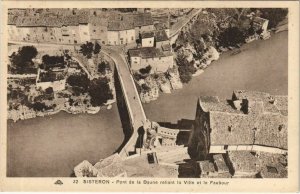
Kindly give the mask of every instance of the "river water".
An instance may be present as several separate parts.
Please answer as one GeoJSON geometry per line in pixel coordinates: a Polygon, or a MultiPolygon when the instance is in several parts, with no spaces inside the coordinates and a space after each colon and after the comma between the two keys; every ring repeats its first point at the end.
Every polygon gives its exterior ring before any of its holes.
{"type": "Polygon", "coordinates": [[[30,177],[69,177],[72,173],[74,167],[85,159],[92,163],[96,163],[99,159],[104,158],[110,155],[119,147],[123,140],[124,136],[117,106],[114,104],[112,110],[101,110],[96,115],[84,114],[73,115],[68,113],[62,112],[52,116],[42,117],[21,121],[14,123],[9,121],[7,133],[8,137],[8,168],[7,176],[30,177]]]}
{"type": "MultiPolygon", "coordinates": [[[[117,106],[115,104],[111,110],[101,110],[98,114],[92,115],[85,114],[73,115],[61,112],[55,115],[43,118],[35,118],[15,123],[8,121],[8,166],[7,171],[8,176],[47,177],[63,176],[67,177],[70,176],[75,165],[84,160],[88,160],[92,163],[96,163],[99,159],[104,158],[112,154],[119,146],[122,142],[124,137],[121,123],[117,106]]],[[[216,95],[222,97],[230,97],[234,89],[256,90],[268,92],[275,94],[287,95],[288,89],[288,41],[287,31],[271,36],[271,39],[264,41],[255,41],[242,47],[243,52],[233,56],[229,52],[222,54],[219,60],[212,63],[210,67],[206,69],[204,73],[199,76],[193,78],[191,82],[182,89],[175,91],[171,94],[162,94],[156,101],[143,105],[147,116],[150,120],[161,122],[170,122],[175,123],[181,119],[194,119],[196,110],[196,105],[198,96],[203,95],[216,95]]]]}
{"type": "Polygon", "coordinates": [[[213,62],[200,76],[193,77],[192,81],[179,90],[174,91],[170,94],[161,94],[157,100],[144,105],[145,113],[150,120],[161,122],[169,122],[176,123],[181,119],[194,119],[196,111],[197,98],[201,95],[214,95],[226,98],[230,98],[233,90],[239,89],[246,90],[254,90],[268,92],[272,94],[288,95],[288,32],[286,31],[277,34],[273,34],[269,40],[258,40],[245,45],[241,48],[242,52],[236,55],[231,55],[232,52],[227,52],[221,55],[220,60],[213,62]]]}

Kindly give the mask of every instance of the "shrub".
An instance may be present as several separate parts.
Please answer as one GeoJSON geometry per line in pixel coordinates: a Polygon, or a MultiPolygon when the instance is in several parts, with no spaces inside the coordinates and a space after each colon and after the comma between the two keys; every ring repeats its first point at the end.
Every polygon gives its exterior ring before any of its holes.
{"type": "Polygon", "coordinates": [[[104,105],[107,101],[108,100],[113,98],[113,96],[109,86],[108,80],[105,78],[100,78],[92,81],[91,83],[88,91],[91,97],[91,102],[92,106],[100,106],[104,105]]]}

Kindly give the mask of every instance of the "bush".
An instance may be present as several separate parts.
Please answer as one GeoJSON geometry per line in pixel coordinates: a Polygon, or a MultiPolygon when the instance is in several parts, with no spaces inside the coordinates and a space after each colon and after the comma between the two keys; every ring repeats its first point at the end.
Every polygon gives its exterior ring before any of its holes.
{"type": "Polygon", "coordinates": [[[94,50],[94,44],[91,42],[87,42],[87,43],[80,46],[81,48],[80,47],[80,52],[89,59],[91,58],[94,50]]]}
{"type": "Polygon", "coordinates": [[[102,73],[100,74],[105,74],[106,70],[110,70],[110,66],[109,63],[102,61],[98,66],[98,72],[102,73]]]}
{"type": "Polygon", "coordinates": [[[70,86],[75,87],[72,89],[76,90],[75,92],[79,93],[83,93],[87,92],[90,82],[90,81],[87,76],[86,74],[73,74],[75,75],[70,75],[67,80],[67,82],[70,86]]]}
{"type": "Polygon", "coordinates": [[[53,56],[45,55],[42,57],[42,61],[43,63],[44,69],[47,69],[55,67],[64,67],[64,56],[53,56]]]}
{"type": "Polygon", "coordinates": [[[188,62],[183,56],[178,56],[176,60],[178,67],[179,75],[182,82],[183,83],[187,83],[192,79],[192,75],[196,72],[196,69],[193,64],[188,62]]]}
{"type": "Polygon", "coordinates": [[[96,42],[95,44],[94,53],[95,54],[99,54],[101,50],[101,46],[96,42]]]}
{"type": "Polygon", "coordinates": [[[107,101],[108,100],[113,98],[113,96],[109,86],[108,81],[106,78],[100,78],[92,81],[91,83],[88,91],[91,97],[91,102],[92,106],[100,106],[104,105],[107,101]]]}
{"type": "Polygon", "coordinates": [[[143,68],[142,68],[138,71],[142,74],[149,74],[152,68],[149,64],[147,67],[143,68]]]}
{"type": "Polygon", "coordinates": [[[24,46],[20,48],[19,49],[17,53],[13,52],[11,56],[9,57],[12,65],[15,68],[20,71],[22,71],[28,68],[32,68],[33,63],[32,60],[32,59],[36,57],[38,53],[37,50],[34,46],[24,46]]]}
{"type": "Polygon", "coordinates": [[[232,46],[236,46],[237,44],[244,43],[245,39],[246,38],[244,34],[239,28],[235,27],[229,27],[231,28],[227,28],[224,32],[221,33],[219,37],[221,47],[222,46],[226,46],[224,47],[232,46]]]}

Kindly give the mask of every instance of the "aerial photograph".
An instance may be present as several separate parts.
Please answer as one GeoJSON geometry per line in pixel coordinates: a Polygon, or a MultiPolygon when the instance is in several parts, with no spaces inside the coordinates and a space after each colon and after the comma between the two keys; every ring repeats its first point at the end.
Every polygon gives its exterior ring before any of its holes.
{"type": "Polygon", "coordinates": [[[288,19],[289,12],[288,8],[109,8],[75,8],[9,8],[7,18],[8,51],[7,60],[7,130],[6,177],[108,177],[182,178],[288,178],[288,19]]]}

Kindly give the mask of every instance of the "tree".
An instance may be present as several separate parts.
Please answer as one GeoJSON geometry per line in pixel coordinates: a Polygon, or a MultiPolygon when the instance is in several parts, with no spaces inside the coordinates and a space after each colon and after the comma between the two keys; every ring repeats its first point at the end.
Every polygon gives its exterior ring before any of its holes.
{"type": "Polygon", "coordinates": [[[149,74],[152,68],[150,65],[149,65],[144,68],[142,68],[138,71],[142,74],[149,74]]]}
{"type": "Polygon", "coordinates": [[[87,43],[80,46],[81,48],[80,47],[80,52],[89,59],[92,57],[93,52],[94,48],[94,44],[91,42],[87,42],[87,43]]]}
{"type": "Polygon", "coordinates": [[[46,70],[50,68],[58,66],[60,67],[64,67],[64,56],[50,56],[46,54],[46,55],[43,56],[42,59],[44,69],[46,69],[46,70]]]}
{"type": "Polygon", "coordinates": [[[101,46],[96,42],[95,44],[94,53],[95,54],[99,54],[101,50],[101,46]]]}
{"type": "Polygon", "coordinates": [[[288,9],[284,8],[262,8],[264,9],[259,9],[261,13],[261,17],[269,20],[268,28],[273,28],[277,26],[279,22],[281,22],[286,16],[288,12],[288,9]]]}
{"type": "Polygon", "coordinates": [[[89,91],[88,91],[91,97],[91,102],[92,106],[100,106],[104,105],[107,101],[108,100],[113,98],[113,96],[109,86],[108,80],[105,78],[99,78],[92,81],[89,88],[89,91]]]}
{"type": "Polygon", "coordinates": [[[187,83],[192,79],[192,75],[196,72],[196,69],[193,64],[187,61],[184,57],[184,56],[179,55],[176,60],[178,67],[179,75],[182,82],[183,83],[187,83]]]}
{"type": "Polygon", "coordinates": [[[220,34],[219,38],[220,42],[220,45],[223,46],[227,47],[230,46],[236,46],[237,44],[244,43],[245,39],[245,35],[244,34],[239,28],[235,27],[231,27],[229,28],[228,28],[220,34]]]}
{"type": "Polygon", "coordinates": [[[86,74],[72,74],[74,75],[70,75],[67,79],[67,83],[71,86],[72,86],[74,91],[78,96],[80,93],[84,93],[88,91],[88,86],[89,88],[90,81],[87,76],[86,74]]]}
{"type": "Polygon", "coordinates": [[[37,56],[38,53],[37,50],[34,46],[24,46],[20,48],[19,49],[17,53],[13,52],[11,56],[9,57],[12,65],[18,71],[23,71],[27,68],[33,67],[32,66],[33,64],[32,59],[37,56]]]}
{"type": "Polygon", "coordinates": [[[110,68],[109,63],[108,63],[104,61],[102,61],[98,66],[98,72],[102,73],[100,74],[105,74],[107,69],[108,71],[110,68]]]}

